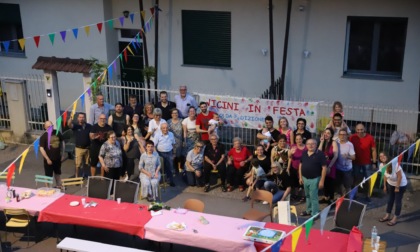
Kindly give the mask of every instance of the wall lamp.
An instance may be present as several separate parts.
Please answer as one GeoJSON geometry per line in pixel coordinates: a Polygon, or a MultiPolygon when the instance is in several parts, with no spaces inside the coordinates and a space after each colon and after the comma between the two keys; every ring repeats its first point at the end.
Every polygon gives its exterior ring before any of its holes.
{"type": "Polygon", "coordinates": [[[128,18],[130,13],[128,10],[124,10],[126,11],[123,11],[123,14],[125,18],[128,18]]]}
{"type": "Polygon", "coordinates": [[[52,97],[52,90],[50,89],[46,89],[46,93],[47,97],[52,97]]]}

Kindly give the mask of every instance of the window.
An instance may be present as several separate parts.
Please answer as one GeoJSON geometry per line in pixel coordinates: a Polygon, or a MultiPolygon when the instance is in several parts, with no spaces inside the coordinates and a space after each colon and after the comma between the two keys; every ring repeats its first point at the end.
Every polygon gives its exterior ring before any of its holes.
{"type": "Polygon", "coordinates": [[[182,10],[182,25],[183,47],[183,64],[188,65],[192,65],[231,68],[231,12],[209,11],[204,11],[182,10]]]}
{"type": "Polygon", "coordinates": [[[6,4],[0,3],[0,41],[4,42],[5,41],[10,41],[9,47],[8,49],[8,53],[5,52],[5,48],[3,43],[0,43],[0,55],[17,56],[24,55],[24,51],[21,50],[17,39],[23,38],[22,25],[19,4],[6,4]]]}
{"type": "Polygon", "coordinates": [[[407,25],[408,18],[361,17],[348,17],[347,22],[347,33],[344,76],[349,76],[384,79],[401,79],[402,75],[407,25]]]}

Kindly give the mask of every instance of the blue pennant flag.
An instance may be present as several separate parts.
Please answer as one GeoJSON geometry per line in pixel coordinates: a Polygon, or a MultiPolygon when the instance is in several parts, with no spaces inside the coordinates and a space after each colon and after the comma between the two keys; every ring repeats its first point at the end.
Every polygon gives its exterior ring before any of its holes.
{"type": "Polygon", "coordinates": [[[354,198],[357,193],[358,189],[357,185],[356,187],[351,190],[349,194],[349,203],[348,210],[350,211],[351,204],[354,198]]]}
{"type": "Polygon", "coordinates": [[[83,93],[80,98],[81,100],[81,106],[84,107],[85,101],[85,93],[83,93]]]}
{"type": "Polygon", "coordinates": [[[131,13],[130,16],[131,23],[133,23],[134,19],[134,13],[131,13]]]}
{"type": "Polygon", "coordinates": [[[2,42],[6,52],[7,54],[9,49],[10,43],[10,41],[6,41],[2,42]]]}
{"type": "Polygon", "coordinates": [[[78,36],[78,28],[73,28],[75,29],[72,29],[74,37],[75,37],[76,40],[78,36]]]}
{"type": "Polygon", "coordinates": [[[283,239],[281,239],[275,243],[271,246],[271,251],[274,252],[279,252],[280,250],[280,248],[283,242],[283,239]]]}
{"type": "Polygon", "coordinates": [[[409,147],[408,152],[408,156],[407,160],[411,160],[410,159],[413,155],[415,148],[415,144],[413,144],[409,147]]]}
{"type": "Polygon", "coordinates": [[[34,153],[35,151],[36,158],[38,158],[39,147],[39,143],[40,139],[38,137],[34,142],[33,144],[34,148],[34,153]]]}

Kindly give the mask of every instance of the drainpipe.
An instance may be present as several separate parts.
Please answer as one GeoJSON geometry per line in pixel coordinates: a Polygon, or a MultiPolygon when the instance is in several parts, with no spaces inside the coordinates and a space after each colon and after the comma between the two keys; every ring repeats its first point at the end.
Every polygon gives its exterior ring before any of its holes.
{"type": "Polygon", "coordinates": [[[290,20],[291,12],[292,0],[288,0],[287,14],[286,25],[285,37],[284,41],[283,58],[282,64],[281,81],[281,86],[279,90],[279,99],[283,100],[284,98],[285,75],[287,60],[288,42],[289,38],[290,20]]]}

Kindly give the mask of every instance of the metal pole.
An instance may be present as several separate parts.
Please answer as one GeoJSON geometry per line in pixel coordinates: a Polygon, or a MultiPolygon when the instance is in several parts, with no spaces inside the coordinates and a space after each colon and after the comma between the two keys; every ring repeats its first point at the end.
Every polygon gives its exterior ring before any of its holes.
{"type": "MultiPolygon", "coordinates": [[[[158,31],[159,25],[159,0],[156,0],[155,9],[155,76],[154,80],[155,84],[155,89],[157,89],[158,77],[158,55],[159,35],[158,31]]],[[[157,103],[157,91],[155,91],[155,100],[157,103]]]]}
{"type": "Polygon", "coordinates": [[[281,99],[285,98],[284,97],[285,74],[287,61],[288,39],[289,39],[290,19],[291,13],[292,0],[288,0],[287,14],[286,25],[285,37],[284,41],[283,58],[282,65],[281,82],[281,86],[279,94],[280,98],[281,99]]]}
{"type": "MultiPolygon", "coordinates": [[[[149,65],[148,57],[147,44],[146,36],[144,32],[142,37],[143,41],[143,49],[144,63],[145,67],[148,67],[149,65]]],[[[139,0],[140,12],[141,27],[144,28],[145,22],[143,17],[141,14],[144,10],[143,4],[143,0],[139,0]]],[[[146,79],[147,86],[148,92],[148,96],[150,100],[150,79],[146,79]]],[[[144,80],[144,75],[143,78],[144,80]]],[[[142,32],[141,30],[140,32],[142,32]]]]}
{"type": "Polygon", "coordinates": [[[274,53],[273,34],[273,5],[272,0],[269,0],[269,33],[270,59],[270,86],[274,86],[274,53]]]}

